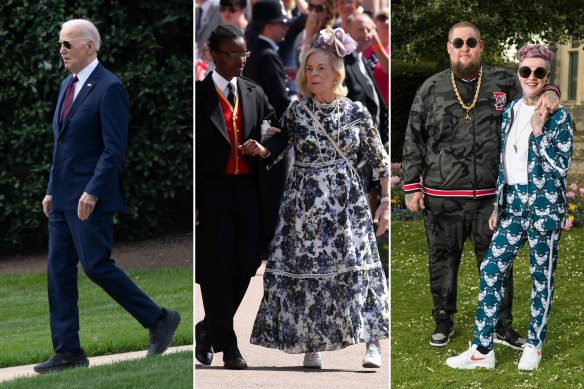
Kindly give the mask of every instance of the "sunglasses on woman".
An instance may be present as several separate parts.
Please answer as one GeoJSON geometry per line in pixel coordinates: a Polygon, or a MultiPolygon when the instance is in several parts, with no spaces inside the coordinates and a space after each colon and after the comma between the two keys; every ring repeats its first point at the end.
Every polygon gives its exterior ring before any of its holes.
{"type": "MultiPolygon", "coordinates": [[[[450,42],[453,46],[454,48],[458,49],[462,48],[465,42],[463,39],[459,38],[455,38],[450,42]]],[[[466,40],[466,45],[470,48],[474,48],[478,45],[478,41],[475,37],[471,37],[466,40]]]]}
{"type": "Polygon", "coordinates": [[[318,13],[320,13],[324,12],[325,9],[323,5],[317,4],[319,5],[315,5],[310,3],[308,5],[308,10],[310,11],[314,10],[318,13]]]}
{"type": "MultiPolygon", "coordinates": [[[[548,72],[546,68],[541,67],[537,67],[533,72],[536,78],[539,79],[544,79],[546,76],[548,72]]],[[[521,78],[529,78],[532,72],[531,68],[527,66],[522,66],[519,70],[518,72],[521,78]]]]}

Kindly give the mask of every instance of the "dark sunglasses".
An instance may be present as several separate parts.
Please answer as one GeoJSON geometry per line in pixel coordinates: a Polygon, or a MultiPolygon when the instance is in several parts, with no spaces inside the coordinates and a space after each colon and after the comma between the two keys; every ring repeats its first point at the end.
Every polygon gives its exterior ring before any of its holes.
{"type": "Polygon", "coordinates": [[[318,13],[320,13],[324,12],[325,8],[323,5],[316,5],[309,3],[308,6],[308,10],[310,11],[314,10],[318,13]]]}
{"type": "MultiPolygon", "coordinates": [[[[463,39],[459,38],[455,38],[450,42],[453,46],[454,48],[458,49],[462,48],[465,42],[463,39]]],[[[474,48],[478,45],[478,41],[475,37],[471,37],[466,40],[466,45],[470,48],[474,48]]]]}
{"type": "Polygon", "coordinates": [[[251,53],[252,52],[248,50],[243,52],[228,52],[221,50],[214,50],[223,53],[227,55],[229,59],[233,60],[242,59],[246,59],[250,57],[251,53]]]}
{"type": "MultiPolygon", "coordinates": [[[[548,72],[545,68],[541,67],[537,67],[533,72],[536,78],[539,79],[544,79],[548,73],[548,72]]],[[[527,66],[522,66],[518,71],[520,76],[523,78],[529,78],[532,72],[531,68],[527,66]]]]}
{"type": "Polygon", "coordinates": [[[241,10],[241,8],[236,8],[232,6],[221,6],[220,8],[220,12],[224,12],[229,11],[227,12],[233,13],[237,12],[241,10]]]}
{"type": "Polygon", "coordinates": [[[58,42],[57,41],[58,47],[60,50],[63,46],[67,49],[71,49],[72,46],[78,43],[82,42],[83,41],[73,42],[72,42],[65,40],[66,41],[58,42]]]}

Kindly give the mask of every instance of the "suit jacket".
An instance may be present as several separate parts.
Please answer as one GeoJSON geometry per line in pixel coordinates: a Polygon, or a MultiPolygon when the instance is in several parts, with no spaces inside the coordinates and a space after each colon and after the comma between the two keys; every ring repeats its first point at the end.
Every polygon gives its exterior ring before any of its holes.
{"type": "Polygon", "coordinates": [[[344,57],[345,71],[346,73],[345,84],[348,89],[348,97],[353,101],[360,101],[366,106],[378,128],[384,142],[388,139],[389,126],[388,119],[388,108],[384,101],[382,96],[375,83],[372,72],[368,65],[363,63],[368,73],[369,78],[373,84],[374,88],[372,93],[368,81],[360,70],[358,61],[360,59],[355,55],[348,55],[344,57]],[[373,94],[374,92],[379,100],[376,104],[373,94]],[[380,118],[379,122],[376,120],[378,113],[380,118]]]}
{"type": "Polygon", "coordinates": [[[115,212],[124,210],[124,198],[122,184],[121,164],[127,144],[129,113],[129,101],[127,92],[119,79],[99,63],[85,83],[76,97],[64,122],[60,121],[64,96],[73,75],[68,76],[61,84],[53,121],[54,144],[53,151],[53,162],[46,194],[53,196],[50,210],[61,212],[65,211],[76,212],[80,196],[84,191],[98,198],[94,212],[115,212]]]}
{"type": "MultiPolygon", "coordinates": [[[[221,22],[220,15],[220,7],[219,0],[209,0],[211,4],[206,13],[203,15],[200,26],[195,25],[196,44],[198,49],[199,49],[208,43],[211,33],[221,22]]],[[[196,10],[195,12],[195,19],[196,17],[196,10]]],[[[195,23],[196,25],[196,18],[195,23]]]]}
{"type": "MultiPolygon", "coordinates": [[[[196,96],[195,121],[195,142],[196,162],[195,167],[196,192],[200,188],[204,188],[208,181],[213,178],[225,174],[231,150],[231,146],[226,128],[222,111],[212,77],[212,72],[204,80],[196,82],[195,91],[196,96]]],[[[237,77],[237,84],[241,108],[243,136],[241,143],[253,139],[259,142],[261,138],[261,125],[263,120],[272,120],[276,117],[274,111],[261,87],[245,78],[237,77]]],[[[261,171],[260,158],[245,155],[246,162],[257,178],[258,190],[261,194],[261,171]]],[[[204,207],[204,204],[199,204],[200,196],[196,196],[197,200],[196,207],[204,207]]]]}
{"type": "Polygon", "coordinates": [[[251,50],[251,55],[244,68],[243,75],[248,78],[258,83],[263,89],[267,96],[270,103],[274,108],[279,119],[287,108],[290,102],[286,85],[286,81],[287,77],[284,68],[283,62],[280,56],[265,39],[258,38],[251,50]]]}

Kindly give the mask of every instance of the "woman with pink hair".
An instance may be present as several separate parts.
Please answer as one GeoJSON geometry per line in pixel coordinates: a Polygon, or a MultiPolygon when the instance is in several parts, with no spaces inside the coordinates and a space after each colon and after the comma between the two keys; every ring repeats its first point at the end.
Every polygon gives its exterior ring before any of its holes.
{"type": "Polygon", "coordinates": [[[494,209],[489,221],[490,230],[495,230],[487,254],[480,267],[480,290],[477,306],[473,340],[469,349],[461,354],[447,359],[447,366],[460,369],[495,368],[495,357],[493,346],[494,327],[505,289],[509,272],[517,255],[523,246],[528,242],[532,285],[528,338],[518,365],[519,370],[533,370],[537,368],[542,357],[542,347],[545,341],[554,288],[554,274],[557,262],[560,233],[566,224],[566,177],[572,154],[572,131],[570,114],[562,105],[553,114],[547,110],[535,111],[534,106],[548,80],[550,63],[554,56],[553,52],[543,45],[526,45],[520,49],[518,75],[524,96],[508,104],[504,111],[500,135],[501,141],[499,171],[494,209]]]}

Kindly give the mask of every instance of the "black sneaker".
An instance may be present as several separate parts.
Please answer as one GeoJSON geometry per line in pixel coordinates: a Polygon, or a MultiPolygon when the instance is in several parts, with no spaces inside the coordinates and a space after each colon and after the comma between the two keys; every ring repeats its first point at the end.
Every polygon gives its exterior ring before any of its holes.
{"type": "Polygon", "coordinates": [[[511,328],[503,331],[496,331],[494,337],[493,341],[496,343],[502,344],[516,350],[523,350],[523,348],[526,343],[526,338],[519,335],[514,329],[511,328]]]}
{"type": "Polygon", "coordinates": [[[436,327],[431,337],[429,342],[431,346],[437,347],[441,347],[445,346],[449,343],[450,337],[454,335],[453,322],[451,316],[445,312],[441,311],[436,316],[436,327]]]}
{"type": "Polygon", "coordinates": [[[82,350],[81,352],[75,353],[66,352],[62,353],[56,353],[47,361],[34,366],[34,371],[40,374],[50,373],[72,368],[83,368],[89,366],[89,361],[82,350]]]}
{"type": "Polygon", "coordinates": [[[156,323],[157,324],[150,329],[150,345],[146,356],[158,355],[164,353],[169,346],[176,330],[181,320],[180,314],[178,312],[171,310],[165,310],[166,312],[163,318],[156,323]]]}

